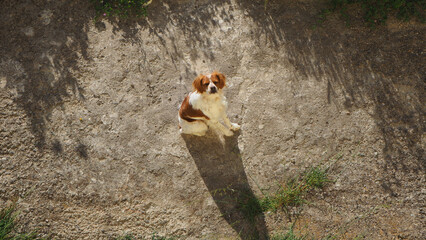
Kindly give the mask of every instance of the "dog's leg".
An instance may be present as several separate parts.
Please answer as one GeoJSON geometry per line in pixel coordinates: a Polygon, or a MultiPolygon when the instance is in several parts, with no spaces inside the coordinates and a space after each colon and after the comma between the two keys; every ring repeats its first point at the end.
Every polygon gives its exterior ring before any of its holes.
{"type": "Polygon", "coordinates": [[[198,136],[204,136],[206,133],[208,129],[207,125],[202,122],[197,122],[199,121],[191,123],[190,123],[186,125],[182,128],[180,129],[180,133],[186,134],[190,134],[198,136]]]}
{"type": "Polygon", "coordinates": [[[240,129],[240,125],[239,125],[236,123],[232,123],[229,119],[225,113],[222,117],[224,122],[228,128],[234,131],[236,131],[240,129]]]}
{"type": "Polygon", "coordinates": [[[207,122],[209,126],[213,127],[214,128],[219,129],[224,135],[228,136],[232,136],[233,134],[233,132],[228,129],[219,122],[216,120],[211,120],[207,122]]]}
{"type": "Polygon", "coordinates": [[[184,120],[179,117],[179,121],[180,129],[179,128],[180,133],[186,134],[190,134],[198,136],[204,136],[206,133],[208,129],[207,125],[203,121],[199,120],[192,122],[188,122],[184,120]]]}

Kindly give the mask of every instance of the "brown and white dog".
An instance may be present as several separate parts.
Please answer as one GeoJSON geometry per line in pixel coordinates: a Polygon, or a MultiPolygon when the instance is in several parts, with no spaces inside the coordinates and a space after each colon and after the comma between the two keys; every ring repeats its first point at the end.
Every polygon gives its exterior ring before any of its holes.
{"type": "Polygon", "coordinates": [[[178,117],[179,121],[180,132],[184,134],[191,134],[199,136],[204,136],[210,126],[211,127],[220,131],[227,136],[231,136],[234,134],[231,130],[235,131],[239,129],[239,125],[235,123],[231,123],[226,114],[227,106],[226,99],[222,91],[226,84],[226,79],[224,75],[215,71],[211,74],[207,75],[199,75],[193,82],[194,91],[188,94],[183,101],[180,108],[178,117]],[[221,120],[225,123],[226,127],[220,123],[221,120]]]}

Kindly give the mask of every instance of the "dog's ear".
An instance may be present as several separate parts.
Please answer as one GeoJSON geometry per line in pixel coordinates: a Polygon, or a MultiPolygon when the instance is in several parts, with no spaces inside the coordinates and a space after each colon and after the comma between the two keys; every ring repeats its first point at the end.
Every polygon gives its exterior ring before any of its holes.
{"type": "Polygon", "coordinates": [[[218,78],[219,82],[219,83],[215,85],[220,89],[224,88],[226,85],[226,78],[223,74],[216,71],[212,73],[212,76],[216,76],[218,78]]]}
{"type": "Polygon", "coordinates": [[[193,85],[192,83],[194,89],[201,93],[205,92],[206,90],[205,86],[203,84],[203,79],[208,77],[201,74],[193,81],[193,85]]]}

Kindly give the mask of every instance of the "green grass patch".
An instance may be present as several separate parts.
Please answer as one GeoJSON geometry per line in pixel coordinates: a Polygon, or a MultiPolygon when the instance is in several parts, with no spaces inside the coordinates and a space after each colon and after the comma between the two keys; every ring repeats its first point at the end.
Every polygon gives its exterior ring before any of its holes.
{"type": "Polygon", "coordinates": [[[426,5],[426,0],[328,0],[328,4],[329,6],[320,13],[321,23],[325,20],[328,15],[334,12],[339,12],[348,24],[351,18],[347,8],[350,6],[355,6],[351,9],[361,8],[363,13],[363,18],[368,25],[373,26],[385,23],[388,18],[388,16],[394,14],[399,20],[407,21],[414,17],[421,22],[425,23],[425,18],[424,14],[426,5]]]}
{"type": "Polygon", "coordinates": [[[276,211],[280,209],[285,210],[283,211],[288,212],[291,207],[296,207],[301,205],[306,202],[305,195],[311,190],[317,188],[322,189],[326,183],[330,181],[327,176],[326,171],[321,169],[318,167],[314,167],[305,172],[302,176],[290,180],[284,183],[279,185],[278,189],[272,194],[264,194],[264,197],[259,199],[260,206],[262,207],[263,211],[276,211]]]}
{"type": "Polygon", "coordinates": [[[314,167],[316,168],[312,168],[306,172],[304,177],[303,180],[303,181],[308,189],[308,190],[314,188],[319,188],[319,189],[323,188],[326,183],[331,181],[327,178],[327,174],[325,170],[318,168],[320,167],[314,167]]]}
{"type": "Polygon", "coordinates": [[[254,220],[256,216],[264,212],[270,211],[275,212],[279,210],[284,210],[287,214],[291,208],[300,206],[306,202],[306,194],[313,189],[320,189],[324,187],[326,183],[331,181],[328,177],[326,171],[318,167],[314,167],[305,172],[298,177],[285,182],[279,185],[276,191],[271,193],[267,193],[263,192],[263,196],[258,198],[256,197],[245,197],[244,193],[239,200],[239,206],[247,219],[254,220]]]}
{"type": "Polygon", "coordinates": [[[126,235],[118,237],[119,238],[115,238],[115,240],[135,240],[134,236],[131,234],[126,234],[126,235]]]}
{"type": "Polygon", "coordinates": [[[92,4],[93,4],[97,14],[97,17],[117,16],[122,18],[126,18],[132,16],[140,17],[142,16],[146,16],[147,12],[147,7],[153,0],[91,0],[92,4]]]}
{"type": "Polygon", "coordinates": [[[18,212],[16,211],[15,204],[0,210],[0,240],[25,240],[42,239],[37,237],[37,233],[36,232],[26,233],[18,233],[15,231],[16,227],[16,219],[18,215],[18,212]]]}
{"type": "Polygon", "coordinates": [[[12,231],[14,228],[14,221],[15,217],[14,215],[14,211],[13,207],[8,207],[10,208],[2,209],[0,212],[0,239],[7,239],[10,235],[12,231]]]}

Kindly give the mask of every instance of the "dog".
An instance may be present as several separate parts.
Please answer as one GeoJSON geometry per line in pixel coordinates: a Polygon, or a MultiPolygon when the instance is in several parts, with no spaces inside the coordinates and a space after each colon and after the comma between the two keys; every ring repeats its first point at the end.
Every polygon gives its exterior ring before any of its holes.
{"type": "Polygon", "coordinates": [[[234,131],[241,129],[239,125],[230,121],[226,114],[227,106],[227,102],[225,97],[223,94],[223,89],[226,85],[226,77],[221,73],[216,71],[208,75],[200,75],[194,80],[192,85],[194,90],[185,97],[180,107],[178,116],[180,133],[185,134],[190,134],[200,136],[204,136],[209,128],[209,127],[218,130],[226,136],[232,136],[234,131]],[[226,127],[220,122],[222,120],[226,127]]]}

